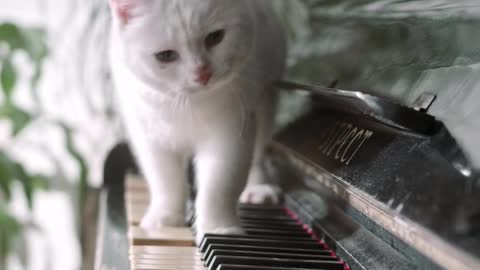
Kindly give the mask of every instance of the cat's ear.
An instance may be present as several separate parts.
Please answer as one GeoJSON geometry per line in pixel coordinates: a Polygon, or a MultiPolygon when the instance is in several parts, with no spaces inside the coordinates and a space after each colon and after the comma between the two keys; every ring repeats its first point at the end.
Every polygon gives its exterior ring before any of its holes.
{"type": "Polygon", "coordinates": [[[154,0],[108,0],[112,11],[112,14],[118,19],[121,24],[126,25],[132,19],[136,17],[142,16],[151,6],[154,0]]]}

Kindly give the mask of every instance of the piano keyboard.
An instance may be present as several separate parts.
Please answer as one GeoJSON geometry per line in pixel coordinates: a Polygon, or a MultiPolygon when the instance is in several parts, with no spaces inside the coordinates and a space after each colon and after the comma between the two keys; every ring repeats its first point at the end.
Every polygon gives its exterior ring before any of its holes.
{"type": "Polygon", "coordinates": [[[239,205],[239,215],[242,227],[247,235],[223,235],[207,234],[197,249],[194,244],[194,237],[191,228],[167,228],[154,232],[148,232],[138,227],[140,221],[147,207],[149,198],[147,187],[143,181],[137,177],[129,176],[126,182],[126,202],[128,229],[130,270],[198,270],[202,269],[215,270],[300,270],[304,269],[343,270],[349,269],[347,265],[322,241],[304,225],[299,222],[292,213],[279,206],[265,206],[239,205]]]}

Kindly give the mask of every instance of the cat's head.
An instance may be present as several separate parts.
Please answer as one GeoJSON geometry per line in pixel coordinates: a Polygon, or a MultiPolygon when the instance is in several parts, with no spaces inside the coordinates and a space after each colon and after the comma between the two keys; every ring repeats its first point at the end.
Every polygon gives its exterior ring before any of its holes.
{"type": "Polygon", "coordinates": [[[133,72],[144,80],[162,91],[184,94],[205,91],[213,88],[235,77],[245,66],[246,60],[253,49],[254,39],[255,23],[247,2],[242,0],[109,0],[115,23],[117,27],[125,59],[133,72]]]}

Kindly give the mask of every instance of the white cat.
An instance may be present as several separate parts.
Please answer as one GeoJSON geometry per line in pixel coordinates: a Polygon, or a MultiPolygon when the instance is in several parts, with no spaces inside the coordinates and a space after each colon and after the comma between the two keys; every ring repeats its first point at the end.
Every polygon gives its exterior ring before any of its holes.
{"type": "Polygon", "coordinates": [[[111,63],[120,109],[131,145],[148,183],[151,196],[151,203],[141,223],[142,228],[157,229],[163,226],[182,226],[185,222],[186,203],[188,194],[187,169],[189,162],[193,161],[198,192],[195,204],[196,211],[197,241],[207,232],[224,233],[240,233],[235,209],[240,195],[248,180],[248,185],[242,196],[242,201],[260,203],[268,199],[277,201],[278,191],[267,183],[262,166],[262,157],[265,143],[270,139],[276,98],[272,85],[273,81],[281,78],[285,64],[286,40],[269,1],[253,0],[109,0],[114,20],[111,41],[111,63]]]}

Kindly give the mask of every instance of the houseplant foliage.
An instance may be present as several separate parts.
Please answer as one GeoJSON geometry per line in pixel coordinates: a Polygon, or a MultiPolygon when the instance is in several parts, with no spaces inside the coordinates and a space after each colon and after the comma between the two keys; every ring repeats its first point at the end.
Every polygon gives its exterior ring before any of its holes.
{"type": "MultiPolygon", "coordinates": [[[[72,131],[67,124],[55,119],[50,119],[46,116],[39,99],[37,85],[41,77],[44,60],[48,55],[48,50],[46,42],[46,34],[42,29],[21,27],[12,23],[0,23],[0,124],[7,124],[10,128],[9,141],[14,142],[21,139],[22,132],[37,121],[46,121],[62,130],[64,137],[64,148],[76,163],[79,168],[79,175],[75,182],[79,184],[79,188],[73,188],[78,194],[73,198],[80,198],[80,201],[73,203],[74,207],[81,206],[87,187],[88,171],[83,158],[77,149],[72,138],[72,131]],[[15,104],[14,95],[17,90],[22,70],[15,59],[20,53],[28,59],[28,63],[33,71],[29,81],[30,96],[33,101],[33,108],[26,110],[15,104]]],[[[29,221],[19,221],[9,207],[15,193],[13,192],[16,187],[21,187],[22,192],[29,209],[33,211],[34,203],[34,193],[39,190],[46,189],[54,176],[42,175],[30,172],[23,160],[15,160],[8,149],[9,145],[0,143],[0,269],[6,269],[8,256],[17,251],[22,262],[27,260],[24,235],[27,229],[35,228],[34,223],[29,221]]],[[[63,179],[65,183],[70,182],[63,179]]]]}
{"type": "MultiPolygon", "coordinates": [[[[35,117],[32,112],[28,112],[17,106],[13,100],[13,96],[18,80],[18,69],[14,63],[14,55],[18,53],[23,53],[27,55],[29,60],[33,67],[34,71],[31,81],[31,90],[35,89],[41,74],[43,61],[47,55],[47,48],[45,42],[45,34],[39,29],[33,29],[21,28],[14,24],[8,23],[0,24],[0,84],[2,92],[2,97],[0,105],[0,119],[3,123],[8,122],[11,128],[11,139],[14,140],[33,121],[35,117]]],[[[20,237],[25,226],[17,220],[8,209],[8,205],[12,198],[12,190],[14,186],[20,184],[29,207],[31,210],[33,207],[33,195],[36,190],[47,187],[47,182],[44,176],[29,173],[22,163],[11,158],[5,149],[0,148],[0,266],[6,267],[6,258],[11,252],[20,237]]]]}

